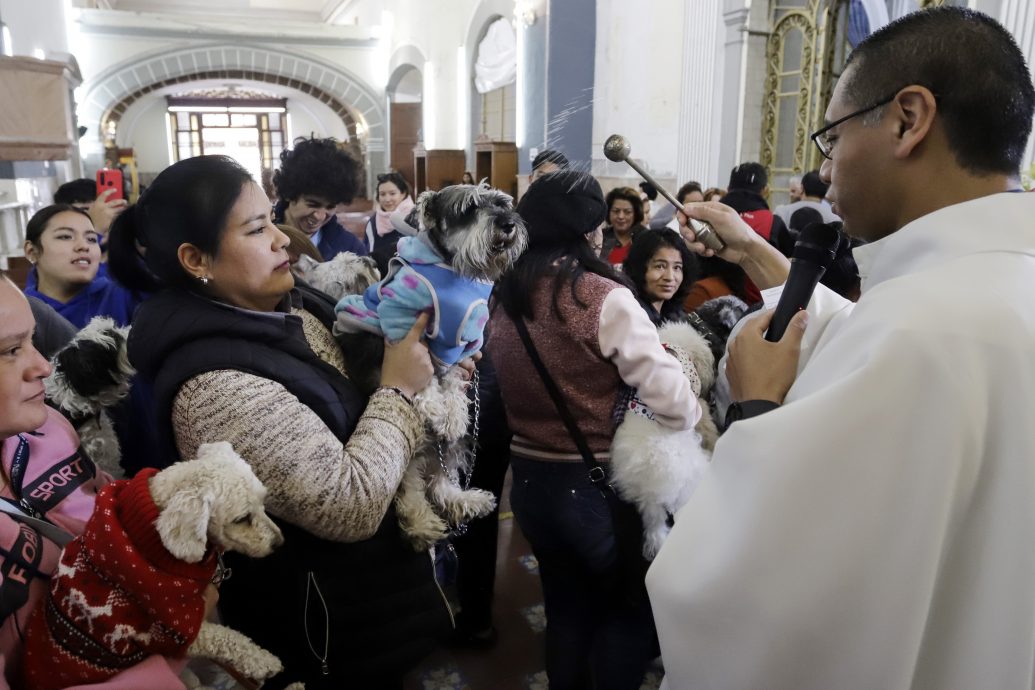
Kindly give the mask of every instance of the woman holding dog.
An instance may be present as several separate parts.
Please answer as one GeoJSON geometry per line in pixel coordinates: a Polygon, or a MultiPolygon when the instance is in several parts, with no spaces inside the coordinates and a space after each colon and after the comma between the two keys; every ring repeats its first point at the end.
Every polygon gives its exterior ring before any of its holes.
{"type": "Polygon", "coordinates": [[[435,638],[449,627],[448,610],[435,581],[429,554],[414,552],[403,539],[391,504],[404,470],[424,431],[410,400],[429,383],[434,370],[421,337],[425,316],[400,343],[386,346],[379,388],[368,399],[349,379],[349,362],[328,329],[334,318],[324,299],[293,283],[287,251],[288,238],[270,222],[270,201],[242,167],[225,156],[201,156],[178,162],[161,173],[136,205],[118,218],[111,235],[111,272],[127,284],[156,293],[138,312],[129,342],[129,356],[141,375],[154,381],[162,442],[160,464],[191,456],[202,442],[229,441],[268,489],[267,509],[284,531],[286,545],[266,559],[231,558],[234,575],[222,588],[220,610],[224,621],[281,658],[286,671],[263,687],[278,688],[302,680],[308,688],[400,688],[403,674],[434,646],[435,638]],[[136,242],[146,248],[143,264],[134,249],[136,242]]]}
{"type": "MultiPolygon", "coordinates": [[[[24,636],[30,615],[48,590],[50,577],[56,572],[62,541],[81,533],[92,512],[98,491],[111,481],[80,451],[78,435],[62,415],[45,404],[43,379],[51,373],[51,364],[32,346],[31,337],[35,323],[27,300],[13,283],[0,274],[0,501],[22,506],[0,515],[0,688],[7,688],[19,675],[24,636]],[[46,481],[56,474],[64,480],[60,488],[48,487],[46,481]],[[29,507],[39,520],[34,523],[24,509],[29,507]]],[[[155,656],[117,675],[112,682],[89,687],[146,687],[152,690],[180,690],[184,687],[177,676],[184,663],[155,656]]]]}
{"type": "Polygon", "coordinates": [[[562,170],[534,181],[516,209],[526,223],[530,247],[500,281],[490,323],[488,350],[494,361],[508,363],[498,371],[503,401],[514,437],[511,446],[514,483],[511,500],[516,518],[539,563],[547,619],[546,668],[552,690],[633,690],[639,687],[647,664],[655,653],[652,617],[643,586],[644,562],[637,542],[629,550],[626,534],[638,542],[641,527],[627,524],[628,509],[613,513],[610,501],[590,479],[587,463],[543,380],[552,379],[592,457],[606,470],[613,431],[612,414],[622,385],[634,386],[662,424],[675,429],[690,429],[702,414],[696,398],[676,359],[664,352],[655,328],[626,284],[613,268],[595,254],[586,237],[603,219],[607,209],[599,184],[589,174],[562,170]],[[533,363],[531,349],[537,352],[545,371],[541,373],[533,363]],[[519,330],[523,324],[532,347],[526,349],[519,330]]]}

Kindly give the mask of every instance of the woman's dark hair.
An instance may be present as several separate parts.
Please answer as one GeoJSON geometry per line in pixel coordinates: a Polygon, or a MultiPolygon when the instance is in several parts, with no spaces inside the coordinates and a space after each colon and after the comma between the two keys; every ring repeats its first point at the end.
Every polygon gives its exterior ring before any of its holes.
{"type": "Polygon", "coordinates": [[[43,249],[40,240],[42,234],[52,219],[60,213],[70,212],[83,215],[90,220],[89,214],[85,211],[66,203],[59,203],[45,207],[36,212],[28,222],[26,226],[25,239],[36,247],[41,253],[43,249]]]}
{"type": "Polygon", "coordinates": [[[638,233],[631,245],[627,257],[623,263],[623,272],[634,285],[637,296],[643,301],[650,301],[645,291],[646,285],[646,273],[651,260],[660,249],[667,248],[675,249],[679,252],[683,265],[683,278],[673,297],[665,302],[660,310],[663,320],[671,320],[666,315],[674,315],[683,310],[682,305],[693,284],[698,278],[699,271],[696,257],[688,248],[682,237],[676,232],[667,228],[638,233]]]}
{"type": "Polygon", "coordinates": [[[613,267],[598,256],[585,237],[573,237],[561,243],[542,247],[529,247],[510,270],[502,276],[495,289],[495,297],[511,319],[526,318],[534,321],[533,292],[542,279],[552,276],[552,295],[551,308],[554,315],[563,322],[564,317],[559,308],[560,292],[569,284],[573,300],[581,309],[588,306],[577,295],[577,283],[587,273],[598,275],[632,288],[628,280],[615,271],[613,267]]]}
{"type": "Polygon", "coordinates": [[[494,309],[500,304],[512,321],[520,318],[535,319],[533,300],[536,287],[546,279],[552,278],[551,312],[560,320],[565,321],[559,306],[559,296],[569,286],[574,302],[582,309],[588,306],[578,297],[577,284],[586,273],[598,275],[632,288],[631,283],[600,258],[587,241],[586,235],[599,225],[606,212],[598,182],[588,174],[568,169],[550,173],[533,182],[517,207],[528,228],[529,246],[512,268],[503,275],[496,287],[494,309]]]}
{"type": "Polygon", "coordinates": [[[630,187],[617,187],[608,192],[605,199],[608,214],[609,215],[614,202],[619,199],[628,201],[632,205],[634,216],[634,225],[642,225],[644,219],[643,206],[643,202],[638,192],[634,189],[630,187]]]}
{"type": "Polygon", "coordinates": [[[216,256],[231,211],[241,194],[245,184],[253,181],[250,173],[230,157],[218,155],[205,155],[179,161],[160,173],[138,202],[119,215],[113,224],[109,239],[109,269],[116,280],[128,288],[144,292],[154,292],[167,287],[194,288],[196,283],[182,267],[178,255],[180,245],[187,243],[212,256],[216,256]],[[136,248],[137,242],[147,251],[142,259],[136,248]]]}
{"type": "Polygon", "coordinates": [[[380,186],[385,183],[392,183],[397,187],[404,197],[409,195],[410,191],[407,183],[401,173],[394,171],[377,175],[376,182],[375,193],[379,193],[380,186]]]}
{"type": "Polygon", "coordinates": [[[349,152],[342,147],[338,141],[332,138],[297,138],[294,143],[294,148],[280,153],[281,167],[273,176],[273,183],[281,200],[291,202],[305,195],[315,196],[334,204],[351,202],[359,186],[360,165],[349,152]]]}
{"type": "Polygon", "coordinates": [[[704,193],[700,183],[694,181],[690,181],[681,186],[677,192],[676,199],[682,203],[685,203],[685,197],[693,192],[704,193]]]}

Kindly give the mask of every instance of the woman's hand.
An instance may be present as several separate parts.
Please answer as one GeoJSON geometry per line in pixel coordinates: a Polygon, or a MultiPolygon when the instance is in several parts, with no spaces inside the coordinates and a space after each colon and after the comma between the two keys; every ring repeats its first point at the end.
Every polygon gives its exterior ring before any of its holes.
{"type": "Polygon", "coordinates": [[[461,376],[464,381],[471,381],[476,370],[476,364],[482,357],[482,353],[479,351],[473,355],[465,358],[457,363],[461,371],[461,376]]]}
{"type": "Polygon", "coordinates": [[[429,318],[428,313],[421,313],[405,338],[394,344],[386,342],[380,382],[382,386],[397,388],[411,398],[424,389],[431,381],[434,371],[427,345],[423,341],[424,334],[429,318]]]}
{"type": "Polygon", "coordinates": [[[88,212],[98,233],[107,236],[111,226],[116,217],[122,213],[129,204],[125,199],[110,199],[109,197],[117,191],[113,189],[105,189],[91,205],[88,212]]]}
{"type": "Polygon", "coordinates": [[[729,346],[726,370],[732,400],[740,402],[747,400],[766,400],[782,404],[787,392],[796,378],[802,338],[807,325],[807,312],[801,311],[793,317],[781,340],[775,343],[764,340],[764,334],[772,319],[773,309],[749,319],[729,346]]]}

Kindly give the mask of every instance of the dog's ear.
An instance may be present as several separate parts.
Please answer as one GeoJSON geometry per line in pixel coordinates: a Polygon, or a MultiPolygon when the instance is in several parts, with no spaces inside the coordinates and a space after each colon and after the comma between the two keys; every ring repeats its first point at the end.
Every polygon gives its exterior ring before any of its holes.
{"type": "Polygon", "coordinates": [[[305,254],[301,254],[298,259],[295,265],[295,270],[303,276],[307,274],[314,268],[320,264],[310,256],[305,254]]]}
{"type": "Polygon", "coordinates": [[[201,561],[205,554],[208,540],[207,532],[214,495],[211,491],[195,485],[188,485],[175,492],[160,514],[155,524],[162,542],[172,555],[188,563],[195,563],[201,561]]]}
{"type": "Polygon", "coordinates": [[[420,194],[417,200],[417,205],[418,215],[420,222],[420,229],[427,230],[428,228],[437,227],[439,219],[439,212],[436,201],[439,193],[432,191],[427,191],[420,194]]]}

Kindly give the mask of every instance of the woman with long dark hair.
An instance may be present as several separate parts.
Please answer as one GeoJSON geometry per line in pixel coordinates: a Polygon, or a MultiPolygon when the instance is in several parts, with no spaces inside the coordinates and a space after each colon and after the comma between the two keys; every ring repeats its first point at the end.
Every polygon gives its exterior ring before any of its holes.
{"type": "MultiPolygon", "coordinates": [[[[522,327],[575,422],[590,454],[606,470],[613,431],[612,413],[624,384],[634,386],[661,424],[678,429],[692,428],[702,413],[678,362],[663,350],[656,330],[621,277],[594,253],[586,237],[602,220],[607,209],[598,182],[586,173],[562,170],[534,181],[517,207],[529,232],[529,248],[498,284],[487,346],[495,362],[507,362],[498,372],[502,397],[512,431],[513,511],[538,560],[546,610],[546,667],[551,689],[635,690],[653,651],[653,622],[641,581],[624,576],[638,565],[621,559],[611,504],[589,477],[586,457],[581,454],[519,333],[522,327]]],[[[632,555],[642,564],[638,544],[632,555]]]]}
{"type": "Polygon", "coordinates": [[[683,309],[683,302],[698,274],[696,259],[679,233],[666,228],[640,234],[633,242],[623,266],[623,272],[634,285],[638,299],[655,326],[668,321],[682,321],[687,317],[683,309]]]}
{"type": "Polygon", "coordinates": [[[269,557],[255,561],[228,553],[235,574],[222,588],[220,609],[223,620],[281,658],[286,670],[267,684],[273,689],[300,680],[309,688],[400,688],[403,674],[434,646],[436,637],[449,626],[447,605],[437,587],[429,554],[416,552],[403,540],[392,503],[404,469],[423,435],[423,424],[411,401],[430,381],[433,371],[426,346],[419,341],[425,318],[399,343],[386,346],[379,387],[368,399],[349,379],[349,360],[332,337],[333,307],[324,295],[294,285],[287,250],[288,239],[271,221],[269,199],[241,166],[225,156],[201,156],[181,161],[162,171],[136,205],[118,217],[111,234],[110,269],[121,282],[155,294],[138,311],[129,341],[129,357],[141,376],[153,381],[160,443],[154,454],[157,466],[193,455],[199,444],[228,440],[268,489],[267,509],[284,531],[286,545],[269,557]],[[135,248],[137,243],[146,250],[142,261],[135,248]]]}

